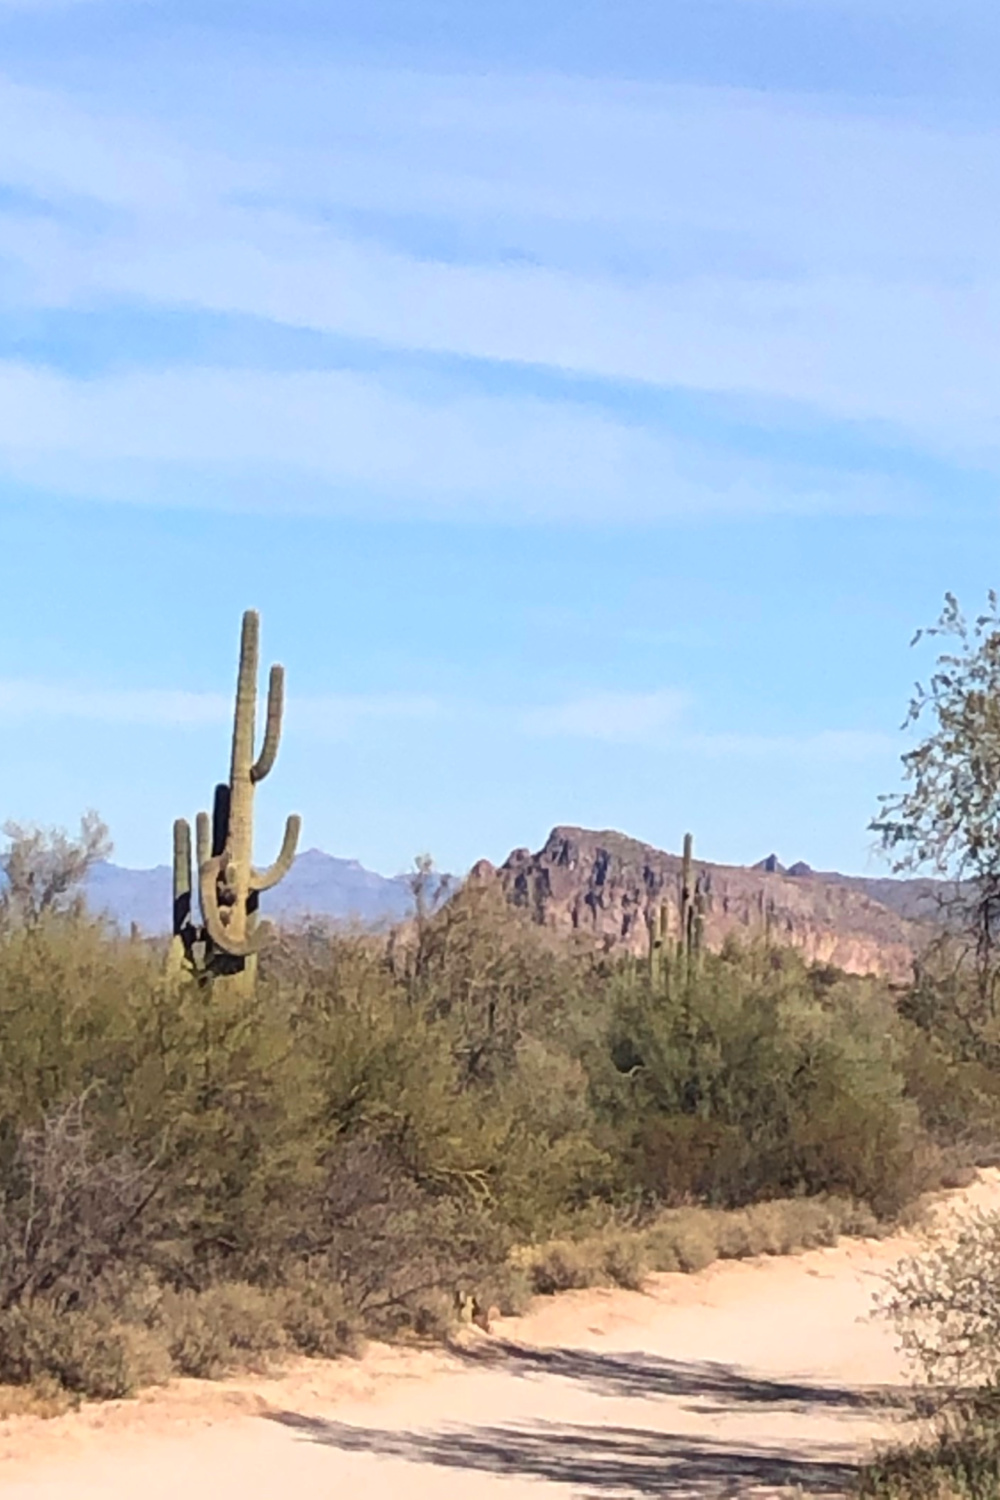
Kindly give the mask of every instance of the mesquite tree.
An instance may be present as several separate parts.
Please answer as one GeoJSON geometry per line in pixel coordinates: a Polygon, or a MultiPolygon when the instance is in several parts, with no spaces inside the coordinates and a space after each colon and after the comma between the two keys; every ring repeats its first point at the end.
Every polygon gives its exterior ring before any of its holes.
{"type": "MultiPolygon", "coordinates": [[[[871,823],[898,874],[926,869],[945,880],[940,897],[947,936],[942,940],[957,957],[951,979],[962,978],[963,1000],[952,985],[958,1005],[975,1004],[962,1018],[970,1038],[986,1043],[986,1031],[995,1029],[1000,998],[1000,614],[997,593],[990,591],[986,610],[970,623],[950,592],[937,625],[916,634],[913,645],[925,636],[945,638],[949,645],[938,657],[927,685],[917,683],[903,728],[928,722],[927,736],[902,755],[904,790],[881,798],[880,812],[871,823]]],[[[992,1053],[1000,1046],[1000,1032],[988,1043],[992,1053]]]]}

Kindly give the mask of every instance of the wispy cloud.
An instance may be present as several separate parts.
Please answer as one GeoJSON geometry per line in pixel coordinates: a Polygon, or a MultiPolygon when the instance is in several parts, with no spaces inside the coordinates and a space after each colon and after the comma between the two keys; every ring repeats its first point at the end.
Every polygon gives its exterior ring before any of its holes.
{"type": "MultiPolygon", "coordinates": [[[[361,735],[408,727],[414,731],[455,734],[457,727],[498,735],[613,744],[711,756],[735,761],[760,758],[818,761],[866,761],[899,749],[896,737],[876,732],[832,730],[774,735],[733,731],[698,732],[690,727],[691,696],[682,690],[663,688],[644,692],[603,689],[543,704],[487,703],[424,692],[399,691],[290,695],[287,710],[289,731],[306,740],[349,741],[361,735]]],[[[0,722],[59,720],[187,732],[229,724],[233,712],[230,694],[166,689],[94,687],[17,679],[0,679],[0,722]]]]}
{"type": "Polygon", "coordinates": [[[676,724],[688,700],[686,694],[670,689],[643,693],[604,691],[558,703],[522,710],[514,716],[514,724],[523,733],[536,736],[580,738],[622,743],[639,743],[658,738],[676,724]]]}
{"type": "Polygon", "coordinates": [[[899,752],[899,737],[876,731],[852,730],[824,730],[797,734],[751,734],[735,732],[691,733],[683,735],[679,743],[684,749],[719,758],[742,759],[785,759],[827,762],[863,762],[899,752]]]}
{"type": "Polygon", "coordinates": [[[866,471],[830,472],[798,462],[784,463],[720,452],[656,426],[639,425],[570,401],[471,395],[453,387],[423,387],[343,371],[275,373],[195,369],[76,380],[21,364],[0,362],[0,473],[12,480],[78,497],[205,507],[499,520],[577,520],[612,523],[703,515],[873,513],[895,510],[911,498],[899,483],[866,471]]]}
{"type": "MultiPolygon", "coordinates": [[[[0,678],[0,721],[17,722],[32,720],[73,720],[99,724],[172,729],[183,732],[226,724],[234,712],[230,694],[166,689],[87,687],[76,685],[0,678]]],[[[442,708],[431,695],[389,693],[292,696],[288,706],[288,720],[295,730],[308,738],[348,739],[366,724],[378,725],[434,719],[442,708]]]]}
{"type": "Polygon", "coordinates": [[[876,731],[836,730],[775,734],[733,731],[699,731],[690,727],[691,695],[681,691],[666,689],[643,693],[605,691],[511,713],[509,722],[514,731],[531,736],[603,741],[736,761],[757,759],[820,762],[864,762],[898,750],[897,738],[876,731]]]}
{"type": "MultiPolygon", "coordinates": [[[[29,14],[38,13],[47,13],[62,10],[67,10],[88,5],[95,6],[102,4],[121,4],[123,0],[0,0],[0,15],[5,11],[21,12],[29,14]]],[[[128,0],[129,4],[153,3],[153,0],[128,0]]]]}
{"type": "Polygon", "coordinates": [[[0,681],[0,717],[8,721],[43,719],[83,720],[97,723],[193,729],[213,725],[223,721],[231,709],[226,698],[220,694],[190,692],[182,690],[84,688],[74,685],[8,679],[0,681]]]}
{"type": "Polygon", "coordinates": [[[65,206],[64,220],[9,214],[0,221],[0,250],[18,301],[73,306],[108,298],[259,316],[417,351],[441,352],[761,398],[800,401],[839,421],[883,423],[915,445],[996,460],[999,409],[994,376],[1000,230],[991,208],[1000,184],[1000,131],[937,126],[842,101],[822,105],[794,96],[545,78],[468,78],[235,63],[220,94],[215,72],[182,67],[186,119],[168,117],[134,96],[112,107],[10,86],[0,100],[0,178],[65,206]],[[423,245],[428,217],[446,232],[451,249],[423,245]],[[79,210],[81,196],[106,213],[99,221],[79,210]]]}
{"type": "Polygon", "coordinates": [[[448,706],[433,695],[401,692],[387,692],[380,694],[335,694],[290,699],[288,712],[289,728],[312,738],[327,740],[349,740],[362,730],[371,728],[391,730],[395,725],[416,728],[450,716],[448,706]]]}

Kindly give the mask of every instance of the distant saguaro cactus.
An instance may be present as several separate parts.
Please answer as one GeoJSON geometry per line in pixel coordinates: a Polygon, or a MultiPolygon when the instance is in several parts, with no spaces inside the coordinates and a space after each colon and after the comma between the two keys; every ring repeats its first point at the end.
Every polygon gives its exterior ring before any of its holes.
{"type": "Polygon", "coordinates": [[[680,896],[681,936],[680,941],[682,953],[689,959],[695,946],[696,928],[696,894],[693,876],[693,835],[687,832],[684,838],[680,896]]]}
{"type": "Polygon", "coordinates": [[[174,824],[174,961],[208,977],[229,974],[252,975],[256,943],[256,917],[260,893],[277,885],[293,864],[302,820],[296,815],[289,815],[279,856],[268,869],[257,869],[252,863],[254,790],[272,769],[280,743],[284,690],[284,669],[276,664],[270,671],[265,733],[260,753],[255,759],[257,685],[259,661],[259,616],[255,610],[243,615],[239,669],[229,782],[217,785],[212,816],[199,812],[196,824],[197,886],[202,922],[199,927],[192,917],[193,891],[190,825],[182,818],[174,824]]]}
{"type": "Polygon", "coordinates": [[[667,945],[669,926],[667,901],[663,900],[654,908],[649,920],[650,938],[649,961],[650,982],[654,990],[666,988],[668,980],[669,960],[667,945]]]}
{"type": "Polygon", "coordinates": [[[647,917],[650,935],[649,958],[650,981],[654,989],[669,991],[674,976],[688,977],[699,964],[704,944],[705,918],[708,902],[702,877],[695,878],[693,867],[693,836],[688,832],[684,838],[678,898],[679,914],[679,934],[674,948],[667,939],[671,930],[670,905],[665,896],[647,917]]]}

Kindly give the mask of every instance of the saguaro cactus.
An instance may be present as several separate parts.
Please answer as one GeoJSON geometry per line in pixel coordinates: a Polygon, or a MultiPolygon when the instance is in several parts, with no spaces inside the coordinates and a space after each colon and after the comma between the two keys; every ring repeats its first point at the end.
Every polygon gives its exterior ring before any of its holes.
{"type": "Polygon", "coordinates": [[[687,832],[684,837],[680,900],[681,934],[680,940],[681,950],[685,957],[689,958],[694,946],[695,928],[695,892],[692,869],[693,859],[693,836],[687,832]]]}
{"type": "Polygon", "coordinates": [[[277,664],[270,671],[265,733],[260,753],[255,759],[257,684],[259,660],[259,615],[249,610],[243,616],[238,682],[229,781],[216,787],[213,816],[201,811],[196,821],[197,883],[202,922],[200,929],[192,918],[192,872],[190,827],[183,818],[174,825],[174,917],[175,953],[201,972],[215,974],[246,972],[256,950],[256,916],[260,893],[275,886],[289,870],[294,858],[302,822],[297,814],[288,817],[279,856],[268,869],[258,869],[252,863],[254,790],[273,768],[280,741],[284,691],[284,670],[277,664]]]}
{"type": "Polygon", "coordinates": [[[711,894],[709,877],[704,871],[695,879],[693,868],[693,837],[689,832],[684,839],[679,899],[680,911],[680,934],[678,950],[687,972],[700,965],[704,945],[706,913],[709,907],[711,894]]]}
{"type": "Polygon", "coordinates": [[[688,832],[684,838],[678,898],[679,929],[675,945],[668,940],[671,927],[670,903],[665,898],[646,915],[650,936],[649,951],[649,972],[652,988],[669,990],[674,973],[687,978],[699,963],[704,943],[705,915],[708,905],[706,884],[702,876],[695,878],[693,866],[693,836],[688,832]]]}
{"type": "Polygon", "coordinates": [[[668,960],[667,943],[669,927],[667,902],[663,900],[653,910],[648,919],[650,936],[649,957],[649,967],[650,981],[654,991],[665,987],[668,974],[668,960]]]}

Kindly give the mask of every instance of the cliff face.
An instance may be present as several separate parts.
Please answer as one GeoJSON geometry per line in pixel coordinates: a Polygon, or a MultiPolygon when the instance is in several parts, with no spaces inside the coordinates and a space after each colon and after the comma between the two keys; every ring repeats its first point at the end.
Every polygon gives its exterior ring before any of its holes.
{"type": "MultiPolygon", "coordinates": [[[[901,983],[911,975],[913,954],[927,943],[928,929],[876,899],[844,877],[830,878],[813,872],[792,875],[765,868],[732,867],[695,860],[694,870],[705,899],[705,938],[709,948],[718,949],[730,933],[743,940],[767,936],[775,943],[799,950],[808,962],[829,963],[854,974],[878,974],[901,983]]],[[[665,900],[674,936],[679,932],[680,858],[617,833],[562,827],[554,829],[541,851],[515,850],[496,873],[510,902],[529,909],[535,921],[559,933],[588,935],[603,949],[645,955],[649,948],[649,919],[665,900]]]]}

